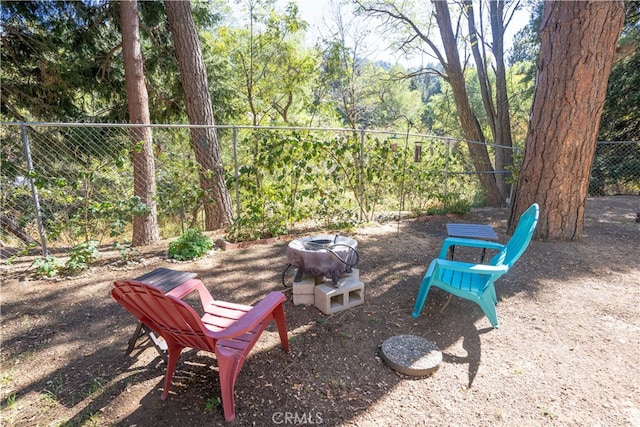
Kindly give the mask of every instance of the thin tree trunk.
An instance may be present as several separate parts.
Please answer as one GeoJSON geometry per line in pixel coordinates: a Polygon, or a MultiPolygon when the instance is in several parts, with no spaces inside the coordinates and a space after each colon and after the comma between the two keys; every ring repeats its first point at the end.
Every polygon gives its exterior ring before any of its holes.
{"type": "Polygon", "coordinates": [[[475,23],[475,14],[472,0],[465,0],[465,7],[467,14],[468,26],[471,48],[475,63],[478,76],[479,85],[484,108],[486,112],[488,121],[493,135],[496,136],[496,114],[494,104],[492,98],[492,92],[487,71],[485,62],[479,46],[484,42],[479,37],[475,23]]]}
{"type": "Polygon", "coordinates": [[[467,145],[478,176],[484,190],[487,203],[491,206],[500,206],[504,205],[504,200],[497,186],[496,181],[486,145],[483,144],[484,138],[478,122],[472,110],[467,92],[455,37],[452,29],[448,3],[444,1],[432,0],[436,13],[436,18],[440,32],[447,60],[443,65],[452,89],[461,126],[466,139],[470,141],[467,145]]]}
{"type": "Polygon", "coordinates": [[[191,141],[197,162],[200,166],[199,173],[200,186],[204,194],[205,230],[211,230],[225,227],[231,224],[233,214],[231,198],[225,183],[223,167],[214,118],[207,76],[197,31],[191,11],[191,3],[187,1],[165,1],[165,6],[175,48],[180,72],[180,77],[185,97],[185,103],[189,122],[193,125],[209,125],[205,127],[191,128],[191,141]]]}
{"type": "MultiPolygon", "coordinates": [[[[159,236],[157,219],[155,167],[152,144],[152,133],[150,127],[133,127],[131,131],[133,164],[134,170],[134,193],[147,207],[146,212],[133,215],[133,229],[132,246],[140,246],[159,240],[159,236]]],[[[123,53],[125,73],[125,80],[130,124],[150,124],[150,119],[148,104],[148,96],[145,84],[145,80],[140,42],[137,6],[137,0],[120,2],[123,53]]]]}
{"type": "Polygon", "coordinates": [[[496,85],[495,90],[495,103],[493,99],[493,92],[484,60],[487,56],[485,50],[481,48],[484,42],[477,32],[473,2],[469,0],[465,0],[465,7],[467,11],[469,32],[471,40],[471,47],[476,65],[483,103],[489,124],[492,132],[495,149],[494,164],[496,184],[504,201],[509,197],[510,187],[506,180],[508,176],[505,172],[512,166],[512,143],[506,80],[506,71],[504,61],[504,45],[503,41],[504,29],[502,17],[504,5],[504,0],[489,0],[492,41],[492,46],[491,50],[494,56],[496,85]]]}
{"type": "Polygon", "coordinates": [[[513,166],[512,135],[511,130],[506,79],[506,69],[504,59],[504,31],[503,16],[504,0],[497,1],[493,0],[489,2],[493,44],[491,49],[495,59],[496,67],[495,71],[496,79],[496,118],[494,138],[494,143],[496,144],[494,165],[496,172],[496,179],[497,185],[504,199],[508,198],[510,194],[511,186],[508,181],[511,173],[502,173],[508,170],[513,166]]]}
{"type": "Polygon", "coordinates": [[[559,240],[578,240],[582,235],[587,194],[598,129],[617,40],[624,22],[624,7],[622,1],[546,1],[540,30],[541,46],[537,68],[537,79],[524,157],[508,227],[510,233],[515,227],[520,214],[536,201],[541,207],[540,219],[536,231],[536,238],[559,240]]]}
{"type": "Polygon", "coordinates": [[[7,231],[11,233],[28,245],[39,245],[39,243],[34,239],[21,227],[17,224],[8,216],[4,214],[0,213],[0,226],[7,231]]]}

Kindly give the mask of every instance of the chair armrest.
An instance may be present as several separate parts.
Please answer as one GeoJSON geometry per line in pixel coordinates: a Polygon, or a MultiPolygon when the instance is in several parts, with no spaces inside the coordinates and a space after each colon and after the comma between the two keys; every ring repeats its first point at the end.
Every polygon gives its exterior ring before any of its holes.
{"type": "Polygon", "coordinates": [[[211,332],[211,336],[218,340],[232,339],[252,330],[266,318],[272,315],[279,305],[286,301],[286,297],[280,292],[272,291],[249,311],[229,327],[219,332],[211,332]]]}
{"type": "Polygon", "coordinates": [[[213,299],[207,288],[205,286],[202,281],[196,278],[194,278],[186,281],[169,292],[165,295],[180,299],[182,299],[194,291],[198,292],[201,302],[203,307],[206,307],[212,303],[213,299]]]}
{"type": "Polygon", "coordinates": [[[440,269],[470,273],[475,274],[485,274],[489,275],[498,274],[505,274],[508,270],[508,266],[504,265],[495,266],[483,264],[474,264],[465,262],[444,260],[445,259],[436,259],[434,262],[434,272],[440,269]]]}
{"type": "Polygon", "coordinates": [[[499,251],[503,249],[505,245],[495,242],[477,239],[473,239],[454,237],[447,237],[444,241],[438,258],[442,259],[446,259],[448,251],[451,246],[458,246],[475,247],[487,249],[494,249],[499,251]]]}

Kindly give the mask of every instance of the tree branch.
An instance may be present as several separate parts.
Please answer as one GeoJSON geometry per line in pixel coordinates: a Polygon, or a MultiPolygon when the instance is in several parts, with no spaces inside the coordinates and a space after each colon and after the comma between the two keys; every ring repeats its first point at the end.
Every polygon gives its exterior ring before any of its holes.
{"type": "Polygon", "coordinates": [[[354,0],[360,10],[372,16],[391,18],[404,24],[411,28],[415,34],[415,36],[402,42],[402,47],[406,46],[415,40],[416,36],[420,38],[423,42],[427,44],[442,64],[446,64],[446,59],[435,44],[430,38],[429,35],[424,33],[417,24],[393,3],[391,4],[386,4],[375,3],[371,5],[365,5],[359,0],[354,0]],[[391,10],[385,7],[391,7],[391,10]]]}

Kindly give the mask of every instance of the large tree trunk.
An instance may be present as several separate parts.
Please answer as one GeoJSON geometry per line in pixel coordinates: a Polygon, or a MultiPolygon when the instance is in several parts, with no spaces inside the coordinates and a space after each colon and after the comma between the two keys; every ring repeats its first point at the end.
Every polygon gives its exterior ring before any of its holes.
{"type": "MultiPolygon", "coordinates": [[[[155,167],[152,144],[152,133],[150,127],[133,127],[131,131],[134,174],[134,194],[149,208],[143,213],[133,215],[133,229],[132,246],[140,246],[159,240],[159,236],[157,219],[155,167]]],[[[125,1],[120,3],[122,35],[122,45],[125,73],[125,78],[130,124],[150,124],[150,118],[140,42],[137,6],[137,1],[125,1]]]]}
{"type": "Polygon", "coordinates": [[[211,230],[221,228],[230,225],[233,217],[232,204],[231,198],[225,183],[221,155],[216,132],[213,112],[206,71],[197,32],[191,11],[191,5],[189,1],[165,1],[165,6],[175,48],[180,71],[180,77],[185,96],[185,103],[189,122],[193,125],[209,125],[205,127],[191,127],[191,141],[197,162],[200,166],[199,173],[200,186],[204,194],[205,230],[211,230]]]}
{"type": "Polygon", "coordinates": [[[580,238],[583,230],[586,200],[598,129],[617,40],[624,21],[623,1],[546,1],[540,30],[541,46],[537,68],[537,79],[524,157],[508,227],[510,233],[515,227],[520,214],[535,201],[542,207],[535,237],[544,239],[575,240],[580,238]]]}
{"type": "Polygon", "coordinates": [[[442,64],[446,72],[448,80],[451,86],[462,130],[464,134],[472,160],[485,194],[487,202],[490,206],[502,206],[505,202],[496,183],[493,169],[486,145],[477,142],[484,142],[484,138],[478,122],[472,110],[467,92],[455,36],[452,29],[448,3],[440,0],[432,0],[435,8],[437,21],[447,59],[442,64]]]}

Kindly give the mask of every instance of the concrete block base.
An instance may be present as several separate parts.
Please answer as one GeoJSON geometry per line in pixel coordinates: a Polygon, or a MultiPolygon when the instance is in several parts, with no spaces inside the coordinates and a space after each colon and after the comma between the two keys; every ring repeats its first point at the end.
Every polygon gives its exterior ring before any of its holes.
{"type": "Polygon", "coordinates": [[[364,284],[359,279],[359,275],[356,268],[352,273],[348,273],[342,276],[338,282],[338,287],[334,287],[330,285],[323,284],[315,287],[315,304],[317,308],[325,314],[330,315],[364,303],[364,284]]]}
{"type": "Polygon", "coordinates": [[[317,279],[313,276],[303,275],[301,281],[294,281],[292,286],[293,290],[293,303],[296,305],[313,305],[315,301],[315,291],[316,283],[317,279]]]}
{"type": "Polygon", "coordinates": [[[303,294],[299,295],[295,294],[293,296],[293,301],[294,305],[314,305],[315,303],[315,295],[313,294],[303,294]]]}

